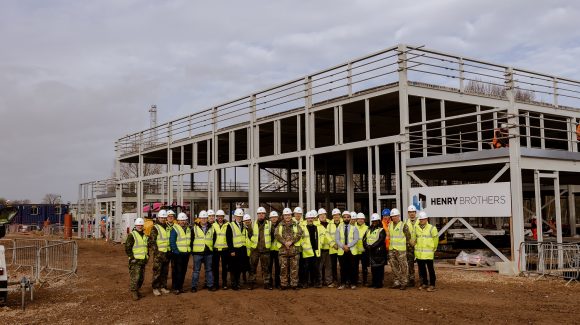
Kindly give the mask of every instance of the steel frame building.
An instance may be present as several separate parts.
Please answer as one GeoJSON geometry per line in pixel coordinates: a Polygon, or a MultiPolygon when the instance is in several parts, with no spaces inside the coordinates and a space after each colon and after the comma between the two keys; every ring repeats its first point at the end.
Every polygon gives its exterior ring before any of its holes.
{"type": "Polygon", "coordinates": [[[116,143],[116,207],[131,197],[139,207],[151,202],[174,202],[180,205],[188,204],[194,214],[208,207],[229,211],[240,205],[254,212],[259,205],[278,210],[285,206],[301,206],[308,209],[335,207],[371,213],[386,207],[406,207],[409,203],[408,192],[411,187],[504,181],[511,183],[512,215],[489,221],[509,232],[512,244],[511,257],[506,257],[483,237],[472,225],[482,219],[449,218],[441,233],[459,220],[505,261],[520,259],[520,246],[524,239],[524,228],[530,217],[536,215],[546,222],[546,214],[555,219],[558,243],[562,241],[564,228],[569,236],[575,236],[577,226],[575,195],[580,189],[580,174],[577,127],[580,116],[580,85],[578,81],[408,45],[398,45],[192,114],[121,138],[116,143]],[[508,129],[509,145],[495,150],[491,145],[495,132],[503,123],[508,129]],[[136,167],[133,173],[122,172],[129,166],[136,167]]]}

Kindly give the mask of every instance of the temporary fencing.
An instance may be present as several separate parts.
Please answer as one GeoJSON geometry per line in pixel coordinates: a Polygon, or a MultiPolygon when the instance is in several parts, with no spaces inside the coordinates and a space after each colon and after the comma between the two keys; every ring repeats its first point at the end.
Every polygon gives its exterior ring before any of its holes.
{"type": "Polygon", "coordinates": [[[525,262],[524,266],[520,265],[520,271],[525,275],[539,275],[539,277],[549,276],[560,277],[568,280],[567,285],[571,282],[580,280],[580,244],[574,243],[533,242],[523,242],[520,248],[520,254],[523,254],[520,260],[525,262]]]}

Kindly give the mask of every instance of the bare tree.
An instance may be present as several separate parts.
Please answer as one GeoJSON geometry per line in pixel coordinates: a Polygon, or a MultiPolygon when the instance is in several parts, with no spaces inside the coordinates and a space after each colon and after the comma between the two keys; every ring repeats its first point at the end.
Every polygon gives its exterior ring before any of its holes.
{"type": "Polygon", "coordinates": [[[43,203],[50,204],[60,204],[62,196],[59,194],[51,193],[49,193],[45,195],[42,201],[43,203]]]}
{"type": "MultiPolygon", "coordinates": [[[[507,98],[507,92],[506,87],[482,81],[483,80],[469,80],[466,85],[464,91],[467,93],[485,95],[495,97],[503,98],[507,98]]],[[[515,100],[523,102],[530,102],[534,101],[535,97],[535,93],[533,91],[516,88],[515,91],[515,100]]]]}
{"type": "Polygon", "coordinates": [[[7,200],[6,203],[9,203],[14,205],[25,204],[30,204],[31,202],[31,200],[27,199],[19,199],[15,200],[7,200]]]}

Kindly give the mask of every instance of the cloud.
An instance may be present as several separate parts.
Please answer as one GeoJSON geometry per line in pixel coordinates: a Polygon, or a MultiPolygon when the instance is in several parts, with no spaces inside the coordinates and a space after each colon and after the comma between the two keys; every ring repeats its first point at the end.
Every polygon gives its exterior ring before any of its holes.
{"type": "Polygon", "coordinates": [[[47,2],[27,1],[5,1],[0,4],[0,37],[3,43],[0,62],[0,195],[13,199],[29,198],[38,202],[46,192],[62,193],[65,200],[76,201],[79,182],[108,177],[113,167],[114,141],[126,134],[148,127],[148,107],[157,103],[160,122],[168,121],[287,80],[293,79],[399,43],[418,45],[453,53],[579,79],[578,57],[580,53],[580,4],[573,1],[494,1],[480,2],[453,0],[400,2],[372,0],[302,1],[222,1],[200,2],[182,0],[152,1],[123,0],[83,1],[60,0],[47,2]]]}

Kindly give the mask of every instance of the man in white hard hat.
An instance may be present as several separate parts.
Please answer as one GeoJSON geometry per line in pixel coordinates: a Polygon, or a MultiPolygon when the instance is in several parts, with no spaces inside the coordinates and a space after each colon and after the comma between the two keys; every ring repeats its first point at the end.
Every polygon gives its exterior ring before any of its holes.
{"type": "Polygon", "coordinates": [[[340,264],[341,274],[340,285],[337,289],[342,290],[346,287],[350,287],[352,289],[356,289],[356,278],[354,278],[355,271],[354,270],[354,254],[356,254],[356,245],[359,239],[359,235],[357,227],[350,224],[351,215],[346,210],[347,214],[343,212],[343,222],[340,224],[335,233],[335,242],[338,248],[338,255],[340,264]]]}
{"type": "Polygon", "coordinates": [[[306,271],[305,281],[302,288],[313,287],[322,288],[322,280],[319,271],[320,258],[322,243],[325,239],[326,235],[325,234],[326,230],[323,226],[314,224],[317,214],[315,210],[307,212],[306,217],[307,225],[302,227],[303,235],[301,242],[302,248],[302,256],[304,259],[304,263],[306,271]]]}
{"type": "MultiPolygon", "coordinates": [[[[220,289],[219,283],[220,269],[220,260],[221,262],[221,274],[222,284],[221,288],[224,290],[228,289],[227,283],[228,265],[230,251],[229,253],[226,237],[227,230],[229,227],[228,223],[225,219],[225,212],[221,209],[216,211],[216,220],[212,225],[214,237],[213,250],[212,264],[213,280],[215,289],[220,289]]],[[[209,214],[208,216],[208,222],[209,220],[209,214]]]]}
{"type": "Polygon", "coordinates": [[[252,217],[248,214],[244,214],[242,221],[244,229],[242,233],[244,237],[245,248],[247,253],[243,257],[243,261],[240,268],[241,272],[242,280],[244,284],[248,284],[249,273],[251,268],[250,261],[251,252],[252,248],[252,236],[253,232],[252,223],[252,217]]]}
{"type": "Polygon", "coordinates": [[[191,234],[192,238],[193,271],[192,275],[191,292],[196,293],[199,280],[199,275],[201,270],[201,266],[203,263],[205,270],[205,276],[206,286],[211,292],[216,290],[213,283],[212,264],[212,260],[214,236],[214,232],[213,227],[208,224],[208,215],[206,211],[201,211],[198,216],[200,220],[199,225],[193,225],[191,234]]]}
{"type": "Polygon", "coordinates": [[[395,208],[390,211],[391,222],[389,223],[387,235],[389,238],[389,260],[395,280],[393,285],[391,288],[396,289],[405,290],[408,282],[408,267],[406,255],[406,243],[411,240],[411,234],[406,224],[400,220],[400,213],[398,209],[395,208]]]}
{"type": "Polygon", "coordinates": [[[176,218],[175,212],[171,210],[168,210],[167,213],[167,224],[170,228],[171,227],[176,223],[175,217],[176,218]]]}
{"type": "Polygon", "coordinates": [[[208,219],[208,224],[211,226],[213,226],[213,223],[215,223],[215,214],[214,210],[209,209],[208,211],[207,209],[208,219]]]}
{"type": "Polygon", "coordinates": [[[415,257],[414,248],[415,244],[414,237],[415,239],[415,234],[414,230],[416,225],[418,225],[417,213],[417,209],[414,205],[410,205],[407,210],[408,216],[406,223],[411,234],[411,240],[407,242],[406,253],[408,268],[409,275],[408,284],[409,287],[415,287],[415,257]]]}
{"type": "Polygon", "coordinates": [[[355,257],[355,278],[359,281],[358,271],[359,269],[359,265],[361,265],[362,275],[362,286],[367,286],[368,272],[368,255],[365,250],[363,243],[363,239],[369,229],[366,223],[366,216],[361,212],[357,213],[356,224],[359,234],[359,240],[357,243],[357,253],[358,253],[355,257]]]}
{"type": "Polygon", "coordinates": [[[294,218],[293,216],[293,221],[302,226],[306,224],[306,222],[303,218],[303,211],[301,207],[295,207],[293,212],[294,218]]]}
{"type": "Polygon", "coordinates": [[[139,291],[143,283],[145,268],[148,258],[148,249],[147,245],[148,241],[148,237],[144,233],[144,218],[137,218],[135,221],[135,228],[128,235],[125,244],[125,251],[129,259],[130,290],[131,294],[133,300],[137,300],[142,297],[139,291]]]}
{"type": "Polygon", "coordinates": [[[283,221],[278,226],[275,231],[276,244],[279,249],[279,260],[281,271],[281,289],[285,290],[288,288],[298,289],[298,261],[300,253],[299,244],[302,237],[302,229],[292,218],[292,211],[288,208],[283,209],[283,221]]]}
{"type": "Polygon", "coordinates": [[[277,245],[275,245],[274,241],[275,235],[275,231],[280,222],[279,214],[275,211],[271,211],[269,217],[271,224],[271,237],[273,242],[270,248],[270,258],[269,271],[272,279],[270,285],[278,290],[280,287],[280,273],[279,254],[278,256],[279,249],[277,245]]]}
{"type": "Polygon", "coordinates": [[[419,214],[419,224],[415,226],[416,241],[415,254],[417,261],[421,283],[420,289],[425,289],[429,292],[435,291],[435,285],[436,277],[433,263],[434,257],[434,253],[437,249],[439,241],[438,231],[436,227],[428,223],[428,216],[423,210],[419,214]]]}
{"type": "MultiPolygon", "coordinates": [[[[301,254],[299,254],[298,271],[298,277],[299,287],[303,287],[304,285],[306,273],[306,269],[304,263],[304,259],[301,254]]],[[[293,220],[298,226],[302,227],[306,225],[306,221],[303,217],[303,211],[301,207],[295,207],[293,211],[293,216],[294,214],[293,220]]]]}
{"type": "Polygon", "coordinates": [[[228,265],[231,273],[231,285],[233,290],[240,290],[240,275],[243,270],[244,264],[247,257],[247,252],[245,238],[245,229],[242,223],[242,219],[244,214],[244,210],[237,208],[234,213],[234,221],[229,223],[226,234],[226,239],[228,247],[228,251],[230,252],[229,261],[228,265]]]}
{"type": "Polygon", "coordinates": [[[350,211],[351,221],[350,220],[351,225],[356,225],[357,221],[357,214],[358,216],[357,212],[353,211],[350,211]]]}
{"type": "Polygon", "coordinates": [[[268,269],[270,262],[270,247],[272,242],[271,233],[271,225],[270,221],[266,220],[266,209],[263,207],[258,207],[257,212],[256,210],[257,218],[252,225],[251,248],[250,262],[249,285],[248,289],[253,290],[256,284],[256,275],[258,263],[261,265],[262,276],[264,285],[264,289],[271,290],[274,288],[270,285],[271,275],[268,269]]]}
{"type": "Polygon", "coordinates": [[[172,228],[169,241],[172,254],[172,289],[174,294],[178,294],[183,293],[183,284],[187,270],[188,263],[192,245],[191,236],[191,230],[188,226],[188,217],[184,212],[178,213],[177,222],[172,228]]]}
{"type": "Polygon", "coordinates": [[[322,286],[327,286],[332,283],[332,267],[330,253],[330,248],[331,244],[334,244],[334,241],[329,241],[326,233],[329,223],[327,219],[327,211],[323,208],[321,208],[317,211],[318,215],[318,224],[323,227],[324,231],[324,238],[319,239],[321,243],[320,256],[319,267],[320,281],[322,286]]]}
{"type": "Polygon", "coordinates": [[[386,236],[386,233],[381,223],[381,217],[378,213],[373,213],[370,218],[371,224],[363,239],[363,245],[369,257],[369,262],[371,269],[372,280],[370,287],[377,289],[383,287],[384,275],[384,266],[386,263],[387,250],[384,244],[386,236]]]}
{"type": "Polygon", "coordinates": [[[167,282],[170,260],[169,235],[170,237],[171,228],[166,224],[167,214],[166,210],[160,210],[158,214],[156,223],[152,229],[150,235],[148,242],[149,247],[153,252],[153,276],[152,283],[153,293],[155,296],[159,296],[163,293],[171,293],[167,288],[167,282]]]}
{"type": "Polygon", "coordinates": [[[326,284],[330,289],[338,285],[338,247],[335,241],[336,230],[342,222],[341,217],[341,211],[336,208],[332,210],[332,221],[327,225],[326,230],[327,236],[326,241],[329,245],[329,254],[331,262],[331,271],[325,271],[332,275],[332,281],[326,284]]]}

